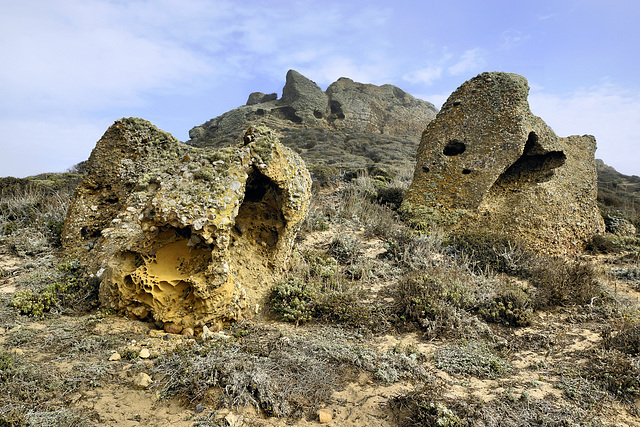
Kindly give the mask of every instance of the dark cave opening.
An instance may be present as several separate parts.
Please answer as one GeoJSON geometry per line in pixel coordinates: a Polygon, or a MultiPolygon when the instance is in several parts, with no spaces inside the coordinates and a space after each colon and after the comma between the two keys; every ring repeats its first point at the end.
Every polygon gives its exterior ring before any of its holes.
{"type": "Polygon", "coordinates": [[[566,160],[566,155],[561,151],[547,151],[539,144],[538,137],[534,132],[530,132],[522,154],[519,159],[503,172],[492,186],[515,190],[519,187],[545,182],[550,180],[553,176],[555,169],[563,165],[566,160]]]}

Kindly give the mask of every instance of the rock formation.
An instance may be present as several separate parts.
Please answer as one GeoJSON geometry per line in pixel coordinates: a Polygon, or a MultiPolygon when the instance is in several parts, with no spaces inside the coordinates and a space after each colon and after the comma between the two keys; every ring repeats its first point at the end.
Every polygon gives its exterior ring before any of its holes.
{"type": "Polygon", "coordinates": [[[236,135],[250,124],[263,122],[269,125],[273,122],[287,121],[287,126],[312,126],[339,129],[347,128],[356,131],[398,136],[419,134],[435,116],[437,109],[430,103],[415,98],[397,87],[390,85],[379,86],[359,83],[347,78],[342,78],[330,85],[325,92],[314,82],[294,70],[289,70],[281,99],[273,99],[273,95],[266,95],[261,92],[255,92],[250,95],[247,104],[226,113],[192,129],[189,134],[191,139],[188,143],[197,146],[210,145],[210,141],[216,140],[231,134],[236,135]]]}
{"type": "Polygon", "coordinates": [[[241,144],[217,151],[187,146],[144,120],[131,118],[116,121],[98,142],[88,161],[88,173],[74,195],[63,231],[63,243],[67,252],[83,259],[101,280],[100,299],[105,307],[124,311],[138,318],[152,318],[176,328],[198,327],[210,322],[234,320],[253,312],[287,261],[297,231],[306,213],[310,198],[310,177],[300,157],[279,143],[271,131],[264,127],[253,128],[253,141],[245,146],[241,144]]]}
{"type": "Polygon", "coordinates": [[[540,119],[530,112],[527,99],[529,87],[525,78],[515,74],[493,72],[481,74],[466,82],[450,96],[437,116],[424,131],[417,155],[417,162],[413,181],[402,206],[403,213],[419,221],[435,221],[457,230],[488,230],[515,236],[540,247],[550,248],[555,252],[564,252],[576,249],[593,234],[604,230],[603,222],[596,205],[597,186],[594,154],[596,147],[595,139],[589,135],[560,138],[540,119]]]}
{"type": "Polygon", "coordinates": [[[234,143],[248,127],[263,124],[278,132],[281,142],[299,153],[317,178],[328,173],[354,175],[364,170],[375,176],[387,176],[413,170],[415,152],[422,132],[438,111],[432,104],[415,98],[395,86],[389,85],[380,86],[358,83],[344,77],[330,85],[325,92],[315,83],[292,69],[287,74],[281,100],[274,94],[266,95],[262,92],[255,92],[249,95],[246,105],[232,110],[191,129],[188,144],[200,147],[223,147],[234,143]]]}

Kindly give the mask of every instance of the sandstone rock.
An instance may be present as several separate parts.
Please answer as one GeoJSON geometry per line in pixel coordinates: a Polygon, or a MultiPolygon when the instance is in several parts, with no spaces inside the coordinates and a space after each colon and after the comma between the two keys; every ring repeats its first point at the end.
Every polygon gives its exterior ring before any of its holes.
{"type": "Polygon", "coordinates": [[[164,323],[163,328],[166,333],[173,334],[180,334],[183,328],[183,327],[172,322],[168,322],[164,323]]]}
{"type": "Polygon", "coordinates": [[[109,358],[108,360],[111,361],[117,361],[121,360],[121,356],[118,352],[114,352],[109,358]]]}
{"type": "Polygon", "coordinates": [[[139,353],[139,357],[143,359],[148,359],[150,356],[150,351],[146,348],[142,348],[139,353]]]}
{"type": "Polygon", "coordinates": [[[437,116],[424,131],[418,151],[414,179],[402,204],[402,212],[419,221],[435,221],[457,230],[490,230],[518,237],[536,246],[548,248],[554,252],[564,252],[576,249],[593,234],[603,230],[603,222],[596,205],[595,139],[591,136],[574,136],[559,138],[542,120],[531,113],[527,99],[529,87],[525,78],[515,74],[494,72],[482,74],[466,82],[451,95],[437,116]]]}
{"type": "Polygon", "coordinates": [[[181,335],[188,337],[192,337],[194,336],[194,332],[193,328],[186,328],[182,330],[181,335]]]}
{"type": "Polygon", "coordinates": [[[141,389],[145,389],[149,387],[153,382],[152,378],[147,374],[145,373],[138,373],[134,378],[133,383],[135,387],[141,389]]]}
{"type": "Polygon", "coordinates": [[[331,422],[333,419],[333,415],[331,411],[326,409],[319,409],[317,412],[319,420],[320,423],[323,424],[331,422]]]}
{"type": "Polygon", "coordinates": [[[131,118],[116,121],[97,144],[87,163],[88,173],[77,189],[69,209],[63,233],[63,244],[67,253],[80,259],[94,272],[101,270],[100,299],[104,307],[123,311],[133,317],[144,315],[165,324],[172,323],[179,329],[219,321],[232,321],[248,314],[278,276],[287,262],[295,236],[306,214],[310,198],[310,178],[302,159],[281,144],[269,129],[258,126],[254,128],[255,141],[245,146],[241,144],[217,151],[187,146],[144,120],[131,118]]]}

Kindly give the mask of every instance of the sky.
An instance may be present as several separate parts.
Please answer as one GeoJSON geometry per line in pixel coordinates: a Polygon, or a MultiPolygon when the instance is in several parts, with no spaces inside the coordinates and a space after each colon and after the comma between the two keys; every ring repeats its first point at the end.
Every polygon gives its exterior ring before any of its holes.
{"type": "Polygon", "coordinates": [[[287,70],[295,69],[324,88],[342,76],[364,83],[392,84],[439,107],[458,86],[485,70],[519,73],[529,79],[531,111],[551,126],[559,136],[593,134],[598,144],[596,156],[626,175],[640,175],[640,3],[636,0],[548,0],[526,1],[500,0],[384,0],[319,1],[291,0],[0,0],[0,175],[21,177],[47,172],[61,172],[88,158],[96,142],[116,119],[133,116],[143,118],[185,142],[189,129],[245,103],[251,91],[281,94],[287,70]]]}

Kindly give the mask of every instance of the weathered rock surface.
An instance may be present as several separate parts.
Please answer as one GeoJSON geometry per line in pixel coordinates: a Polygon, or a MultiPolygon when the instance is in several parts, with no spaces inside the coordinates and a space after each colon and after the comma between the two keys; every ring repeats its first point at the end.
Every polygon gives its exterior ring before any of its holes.
{"type": "Polygon", "coordinates": [[[300,157],[279,143],[269,129],[260,126],[254,129],[255,142],[215,151],[187,146],[144,120],[131,118],[116,121],[98,142],[88,161],[88,173],[74,195],[63,230],[63,243],[67,251],[83,259],[101,280],[100,297],[103,306],[124,311],[136,318],[152,318],[180,328],[197,327],[212,321],[231,321],[251,313],[286,263],[297,231],[306,214],[310,198],[310,177],[300,157]]]}
{"type": "Polygon", "coordinates": [[[294,70],[290,70],[287,74],[282,99],[267,101],[263,93],[259,92],[250,95],[247,105],[237,108],[192,129],[189,134],[191,139],[188,143],[197,146],[209,145],[214,141],[234,135],[233,138],[250,124],[261,123],[277,127],[284,121],[287,126],[320,127],[378,133],[392,136],[409,135],[418,135],[435,116],[437,110],[431,103],[417,99],[397,87],[390,85],[379,86],[359,83],[347,78],[342,78],[330,85],[325,93],[317,84],[294,70]]]}
{"type": "Polygon", "coordinates": [[[556,252],[564,252],[576,249],[593,234],[604,230],[604,224],[596,205],[597,186],[594,154],[596,147],[595,139],[589,135],[560,138],[540,119],[530,112],[527,99],[529,87],[525,78],[515,74],[493,72],[482,74],[466,82],[451,95],[437,116],[424,131],[418,151],[414,179],[402,206],[404,213],[418,220],[439,222],[453,229],[488,230],[509,234],[556,252]]]}

